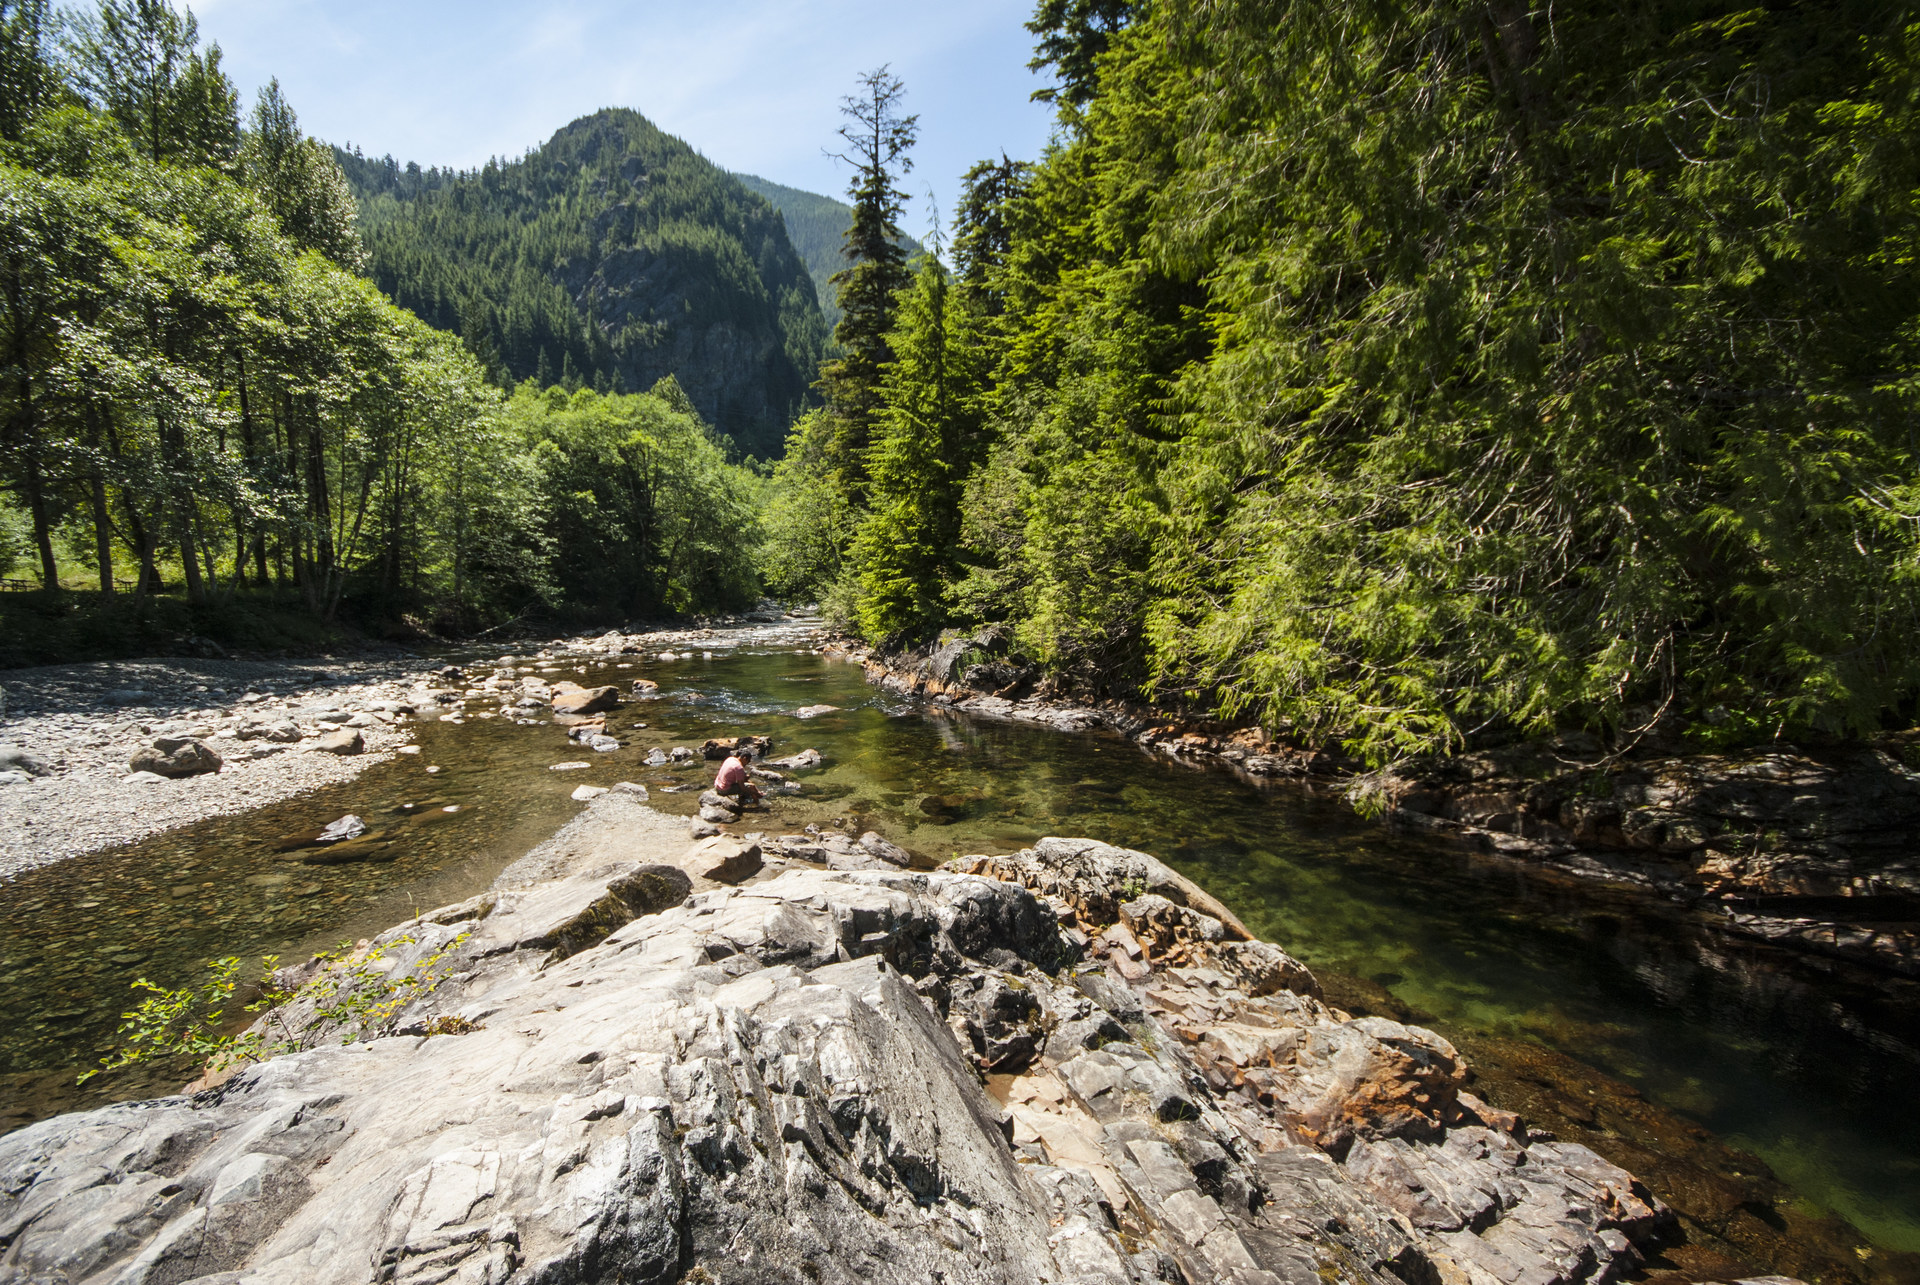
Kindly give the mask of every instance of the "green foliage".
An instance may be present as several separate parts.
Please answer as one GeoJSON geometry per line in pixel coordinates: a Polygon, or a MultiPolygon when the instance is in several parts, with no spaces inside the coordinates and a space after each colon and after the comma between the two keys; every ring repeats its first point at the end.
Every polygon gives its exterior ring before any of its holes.
{"type": "Polygon", "coordinates": [[[1097,73],[1099,60],[1136,7],[1134,0],[1039,0],[1034,16],[1027,24],[1027,30],[1039,38],[1029,69],[1036,72],[1053,70],[1061,83],[1034,91],[1032,98],[1038,101],[1058,102],[1070,109],[1081,107],[1098,92],[1097,73]]]}
{"type": "Polygon", "coordinates": [[[802,408],[827,340],[810,277],[777,211],[689,147],[631,111],[610,109],[575,121],[518,161],[491,160],[477,172],[449,172],[335,152],[360,200],[360,222],[369,246],[371,276],[400,304],[439,328],[460,334],[503,384],[526,380],[606,391],[641,391],[672,374],[704,416],[745,453],[771,456],[792,416],[802,408]]]}
{"type": "Polygon", "coordinates": [[[0,140],[16,143],[34,120],[68,93],[57,71],[53,48],[56,20],[46,0],[0,0],[0,140]]]}
{"type": "Polygon", "coordinates": [[[620,396],[521,386],[506,405],[505,423],[529,452],[540,496],[538,524],[548,540],[548,575],[567,602],[632,614],[664,614],[751,605],[759,591],[751,557],[759,538],[755,482],[745,471],[727,464],[713,431],[695,415],[685,395],[671,380],[652,393],[620,396]]]}
{"type": "MultiPolygon", "coordinates": [[[[939,602],[902,598],[896,573],[864,578],[852,612],[876,630],[1003,621],[1030,657],[1079,683],[1290,728],[1379,760],[1573,724],[1632,734],[1658,716],[1678,716],[1701,744],[1868,731],[1909,714],[1920,679],[1920,495],[1915,455],[1920,94],[1920,29],[1903,10],[1846,0],[1754,10],[1718,3],[1478,7],[1437,0],[1308,4],[1213,0],[1107,6],[1045,1],[1034,18],[1041,63],[1059,69],[1062,134],[1031,172],[976,166],[961,220],[963,292],[975,302],[990,377],[979,402],[989,446],[963,480],[904,469],[929,496],[959,486],[961,562],[939,602]]],[[[893,378],[873,422],[911,406],[917,381],[893,378]]],[[[860,546],[883,569],[908,524],[860,546]]]]}
{"type": "Polygon", "coordinates": [[[979,400],[984,377],[977,327],[941,265],[930,257],[923,260],[913,288],[904,296],[889,344],[895,356],[881,380],[884,409],[868,459],[871,512],[858,533],[855,552],[860,578],[858,620],[862,633],[875,640],[897,635],[924,636],[939,629],[947,585],[957,567],[962,481],[979,459],[981,430],[979,400]]]}
{"type": "Polygon", "coordinates": [[[1840,3],[1751,12],[1707,4],[1557,9],[1551,24],[1517,11],[1496,30],[1464,28],[1445,5],[1406,5],[1393,23],[1357,19],[1335,42],[1341,7],[1293,16],[1276,42],[1266,9],[1236,4],[1167,11],[1184,60],[1206,59],[1188,118],[1214,120],[1167,189],[1149,248],[1159,262],[1207,266],[1217,355],[1174,392],[1189,428],[1168,487],[1173,522],[1150,626],[1161,689],[1212,691],[1221,705],[1343,736],[1374,758],[1456,744],[1483,726],[1536,731],[1564,721],[1616,725],[1635,702],[1701,715],[1728,705],[1755,731],[1867,731],[1920,674],[1902,638],[1916,622],[1911,428],[1915,282],[1910,258],[1915,172],[1900,122],[1912,122],[1913,40],[1879,7],[1840,3]],[[1313,103],[1370,103],[1365,118],[1313,103]]]}
{"type": "MultiPolygon", "coordinates": [[[[465,343],[397,307],[355,271],[365,260],[352,197],[332,154],[304,135],[276,83],[264,89],[243,138],[212,49],[199,49],[193,21],[162,4],[115,0],[71,30],[72,84],[61,83],[39,7],[0,9],[7,130],[0,146],[0,489],[28,529],[9,561],[37,562],[45,600],[7,613],[0,649],[37,655],[50,638],[96,653],[99,632],[119,627],[128,641],[161,638],[179,621],[235,617],[230,634],[296,636],[275,613],[297,598],[323,636],[342,611],[385,620],[410,617],[461,631],[527,611],[676,612],[739,604],[753,597],[751,474],[732,465],[675,383],[623,398],[506,399],[465,343]],[[61,601],[61,563],[92,562],[99,598],[77,612],[61,601]],[[167,578],[185,585],[185,613],[152,605],[167,578]]],[[[755,197],[722,193],[771,229],[760,250],[777,251],[778,220],[755,197]]],[[[700,239],[712,219],[662,233],[700,239]]]]}
{"type": "Polygon", "coordinates": [[[390,1034],[397,1014],[435,991],[450,971],[449,956],[472,934],[463,932],[431,953],[405,964],[387,962],[388,954],[419,944],[410,934],[370,951],[358,952],[349,943],[315,957],[320,966],[316,976],[299,989],[287,990],[276,977],[278,956],[263,957],[254,1000],[244,1006],[244,1012],[265,1015],[246,1030],[232,1031],[226,1015],[240,989],[241,959],[229,956],[210,963],[208,978],[197,986],[165,988],[141,976],[131,986],[150,995],[125,1015],[119,1030],[126,1042],[78,1077],[81,1084],[101,1072],[183,1055],[202,1061],[210,1073],[315,1047],[322,1039],[335,1035],[344,1044],[390,1034]]]}
{"type": "Polygon", "coordinates": [[[1003,154],[999,162],[985,161],[974,164],[963,177],[961,195],[954,214],[952,252],[955,274],[967,292],[993,313],[1001,309],[991,287],[1012,246],[1013,229],[1011,219],[1012,204],[1025,192],[1033,167],[1029,163],[1013,161],[1003,154]]]}
{"type": "MultiPolygon", "coordinates": [[[[814,411],[796,423],[786,453],[774,470],[763,511],[762,539],[755,561],[768,591],[791,601],[818,598],[840,583],[845,572],[861,512],[853,506],[838,483],[833,454],[834,423],[825,411],[814,411]]],[[[845,611],[836,615],[836,624],[850,623],[845,611]]]]}
{"type": "Polygon", "coordinates": [[[242,155],[249,185],[258,192],[286,235],[300,248],[316,250],[349,271],[359,271],[366,265],[366,250],[358,231],[354,197],[329,148],[300,134],[296,115],[282,95],[276,79],[261,90],[242,155]]]}
{"type": "Polygon", "coordinates": [[[71,13],[66,44],[75,90],[94,107],[111,115],[139,151],[152,161],[175,161],[232,170],[239,148],[238,93],[220,68],[221,52],[216,44],[200,49],[197,23],[190,11],[177,10],[168,0],[101,0],[95,9],[71,13]]]}

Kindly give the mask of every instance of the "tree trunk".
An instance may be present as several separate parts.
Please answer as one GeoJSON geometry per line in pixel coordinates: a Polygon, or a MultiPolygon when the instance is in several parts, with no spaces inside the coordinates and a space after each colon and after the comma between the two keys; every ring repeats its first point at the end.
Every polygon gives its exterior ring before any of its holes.
{"type": "Polygon", "coordinates": [[[29,505],[34,527],[34,539],[41,561],[42,588],[53,592],[59,588],[57,566],[51,541],[50,526],[41,475],[38,462],[30,459],[26,471],[26,477],[29,505]]]}
{"type": "MultiPolygon", "coordinates": [[[[259,475],[254,426],[252,421],[244,355],[242,351],[235,354],[242,449],[243,457],[247,471],[255,476],[259,475]]],[[[246,520],[243,514],[234,512],[235,547],[232,580],[235,587],[245,587],[248,546],[246,536],[246,520]]],[[[263,555],[259,582],[264,587],[266,583],[263,555]]]]}
{"type": "Polygon", "coordinates": [[[208,538],[199,542],[205,567],[206,579],[209,590],[217,595],[220,588],[217,572],[216,554],[212,539],[208,538]]]}
{"type": "Polygon", "coordinates": [[[203,600],[204,591],[194,538],[189,523],[183,523],[179,544],[182,568],[189,602],[197,603],[203,600]]]}
{"type": "Polygon", "coordinates": [[[111,596],[115,592],[111,540],[111,523],[104,481],[96,471],[91,481],[91,504],[96,540],[96,555],[100,587],[103,596],[111,596]]]}
{"type": "Polygon", "coordinates": [[[334,565],[334,548],[322,425],[316,407],[312,407],[309,424],[308,461],[309,512],[316,535],[312,581],[308,589],[310,606],[318,614],[323,612],[330,591],[334,565]]]}

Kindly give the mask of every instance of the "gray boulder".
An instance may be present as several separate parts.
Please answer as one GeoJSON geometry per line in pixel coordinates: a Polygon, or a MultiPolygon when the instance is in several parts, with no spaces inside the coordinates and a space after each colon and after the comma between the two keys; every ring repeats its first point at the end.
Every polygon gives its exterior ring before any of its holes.
{"type": "Polygon", "coordinates": [[[758,873],[763,868],[762,851],[758,844],[745,842],[721,835],[703,838],[674,863],[693,879],[726,884],[738,884],[758,873]]]}
{"type": "Polygon", "coordinates": [[[47,761],[17,745],[0,744],[0,770],[19,772],[29,776],[44,776],[52,774],[54,769],[47,761]]]}
{"type": "Polygon", "coordinates": [[[222,758],[202,741],[193,738],[161,736],[155,739],[150,747],[135,752],[129,760],[130,772],[150,772],[163,777],[179,778],[216,772],[222,767],[222,758]]]}
{"type": "Polygon", "coordinates": [[[862,834],[858,841],[861,848],[869,854],[893,865],[905,867],[911,863],[911,854],[906,850],[892,843],[875,831],[869,831],[862,834]]]}
{"type": "Polygon", "coordinates": [[[309,747],[313,750],[341,756],[358,755],[364,751],[365,745],[362,733],[356,729],[342,728],[318,736],[309,747]]]}

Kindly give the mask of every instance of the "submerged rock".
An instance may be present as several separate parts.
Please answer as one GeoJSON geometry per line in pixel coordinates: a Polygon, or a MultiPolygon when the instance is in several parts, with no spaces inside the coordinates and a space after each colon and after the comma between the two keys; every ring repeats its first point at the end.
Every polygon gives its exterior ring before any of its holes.
{"type": "Polygon", "coordinates": [[[823,763],[823,758],[817,750],[809,748],[784,758],[766,760],[766,765],[770,767],[791,770],[801,770],[818,767],[823,763]]]}
{"type": "Polygon", "coordinates": [[[319,843],[333,843],[358,837],[366,833],[367,827],[357,815],[347,814],[323,828],[315,840],[319,843]]]}
{"type": "MultiPolygon", "coordinates": [[[[682,866],[616,859],[589,837],[599,809],[647,810],[614,793],[474,900],[425,914],[375,940],[399,976],[430,966],[438,980],[372,1032],[318,1025],[315,1048],[244,1069],[215,1090],[59,1117],[0,1138],[0,1273],[21,1279],[408,1282],[766,1281],[1199,1283],[1606,1282],[1629,1268],[1668,1215],[1629,1175],[1581,1146],[1528,1140],[1516,1121],[1459,1091],[1467,1072],[1457,1052],[1434,1032],[1377,1018],[1351,1019],[1319,1001],[1307,970],[1192,902],[1140,887],[1153,858],[1077,839],[931,873],[792,870],[695,893],[682,866]],[[1086,936],[1108,910],[1125,910],[1127,948],[1086,936]]],[[[316,1021],[324,989],[272,1017],[300,1028],[316,1021]]]]}

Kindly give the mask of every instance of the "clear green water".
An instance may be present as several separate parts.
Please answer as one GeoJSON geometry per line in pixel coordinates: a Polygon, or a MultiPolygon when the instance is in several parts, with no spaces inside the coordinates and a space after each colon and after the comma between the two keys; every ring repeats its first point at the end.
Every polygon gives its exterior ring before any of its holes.
{"type": "Polygon", "coordinates": [[[689,813],[710,766],[678,771],[643,766],[646,749],[748,731],[773,736],[776,756],[814,746],[828,761],[761,826],[778,833],[813,823],[876,829],[926,859],[1014,848],[1045,834],[1085,835],[1159,854],[1317,969],[1364,979],[1459,1041],[1508,1040],[1571,1055],[1764,1159],[1808,1208],[1845,1218],[1862,1259],[1920,1249],[1920,1006],[1914,986],[1729,940],[1690,912],[1638,894],[1564,879],[1363,824],[1338,802],[1153,758],[1119,739],[972,721],[877,693],[853,666],[793,650],[747,649],[713,659],[592,668],[563,664],[545,676],[620,682],[642,675],[662,682],[662,699],[626,704],[609,723],[626,748],[601,756],[569,744],[560,728],[480,720],[420,727],[421,755],[378,766],[347,786],[36,871],[0,889],[0,1086],[15,1121],[72,1103],[51,1087],[104,1052],[135,975],[178,985],[216,954],[302,953],[380,929],[411,912],[467,896],[578,808],[567,796],[580,783],[648,782],[660,808],[689,813]],[[351,811],[375,825],[389,862],[307,866],[273,842],[351,811]],[[803,722],[790,711],[821,703],[843,710],[803,722]],[[549,764],[582,758],[589,770],[551,773],[549,764]]]}

